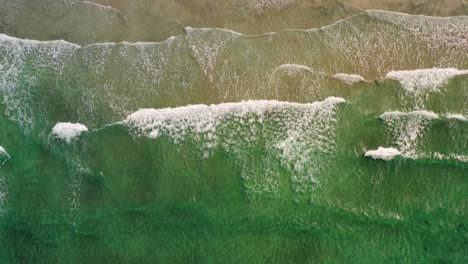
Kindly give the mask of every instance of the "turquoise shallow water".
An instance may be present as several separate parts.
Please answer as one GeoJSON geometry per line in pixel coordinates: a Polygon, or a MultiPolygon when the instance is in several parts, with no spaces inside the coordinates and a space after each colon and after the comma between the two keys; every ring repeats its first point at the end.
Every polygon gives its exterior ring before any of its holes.
{"type": "Polygon", "coordinates": [[[26,40],[0,35],[0,131],[0,263],[466,263],[468,259],[468,107],[467,55],[465,17],[440,19],[376,11],[370,11],[317,30],[282,31],[278,33],[249,36],[221,29],[186,29],[183,34],[159,43],[101,43],[82,47],[63,41],[50,42],[26,40]]]}

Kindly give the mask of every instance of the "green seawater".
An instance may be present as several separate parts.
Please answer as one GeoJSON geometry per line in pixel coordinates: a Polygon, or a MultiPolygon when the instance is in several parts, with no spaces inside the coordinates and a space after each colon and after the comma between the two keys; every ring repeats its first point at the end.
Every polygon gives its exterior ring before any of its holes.
{"type": "Polygon", "coordinates": [[[358,15],[324,28],[248,36],[221,29],[186,29],[183,34],[158,43],[103,43],[81,46],[62,41],[51,42],[26,40],[0,35],[0,144],[7,152],[0,154],[0,263],[468,263],[468,74],[468,46],[458,36],[465,34],[468,22],[464,17],[445,19],[409,16],[376,11],[358,15]],[[58,122],[82,123],[89,129],[68,142],[52,131],[58,122]],[[367,152],[380,147],[396,148],[401,154],[388,161],[365,156],[367,152]],[[359,74],[366,80],[348,84],[332,76],[342,72],[359,74]],[[385,77],[388,72],[410,70],[402,79],[385,77]],[[439,38],[431,38],[434,23],[439,23],[439,38]],[[447,23],[454,33],[443,35],[447,23]],[[413,23],[421,28],[414,32],[413,23]]]}

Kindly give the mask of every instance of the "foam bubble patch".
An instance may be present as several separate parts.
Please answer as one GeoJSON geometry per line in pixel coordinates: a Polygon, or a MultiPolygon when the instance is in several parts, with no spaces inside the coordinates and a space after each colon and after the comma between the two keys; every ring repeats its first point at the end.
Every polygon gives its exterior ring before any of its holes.
{"type": "Polygon", "coordinates": [[[394,148],[388,148],[380,147],[376,150],[367,151],[364,156],[367,157],[377,160],[381,160],[388,161],[393,160],[395,157],[400,156],[402,155],[400,151],[394,148]]]}
{"type": "Polygon", "coordinates": [[[449,80],[454,77],[460,75],[468,74],[468,70],[460,70],[452,68],[434,68],[432,69],[422,69],[403,71],[392,71],[387,74],[385,78],[390,78],[399,81],[404,89],[408,92],[418,94],[425,92],[425,91],[436,92],[445,85],[446,85],[449,80]]]}
{"type": "Polygon", "coordinates": [[[10,156],[5,149],[1,146],[0,147],[0,167],[1,167],[11,158],[10,156]]]}
{"type": "Polygon", "coordinates": [[[468,118],[465,116],[461,114],[448,114],[446,117],[446,118],[451,119],[453,119],[461,121],[468,121],[468,118]]]}
{"type": "Polygon", "coordinates": [[[321,177],[327,172],[335,150],[335,137],[334,133],[336,121],[335,115],[338,105],[346,101],[342,98],[330,97],[323,101],[305,104],[276,101],[259,100],[234,103],[225,103],[214,105],[191,105],[183,107],[159,109],[142,109],[128,116],[122,123],[128,127],[137,135],[142,135],[154,140],[164,136],[170,139],[176,144],[180,144],[189,140],[196,143],[202,152],[204,158],[210,157],[213,148],[220,148],[227,152],[234,154],[239,165],[242,169],[241,175],[244,180],[248,195],[268,194],[275,194],[279,185],[279,169],[272,169],[270,164],[279,164],[274,160],[278,160],[282,167],[291,172],[291,182],[296,193],[310,193],[320,182],[321,177]],[[265,149],[263,156],[255,160],[250,159],[251,154],[259,149],[265,149]]]}
{"type": "Polygon", "coordinates": [[[64,141],[68,144],[72,142],[72,140],[79,136],[84,132],[85,132],[89,131],[87,127],[81,124],[77,123],[58,123],[53,127],[52,131],[52,135],[64,141]]]}
{"type": "Polygon", "coordinates": [[[415,159],[419,157],[418,152],[418,148],[420,140],[434,120],[439,118],[437,114],[427,111],[419,111],[407,112],[409,113],[394,111],[396,112],[386,112],[379,117],[384,121],[393,136],[393,139],[401,152],[403,156],[415,159]]]}
{"type": "Polygon", "coordinates": [[[343,82],[349,85],[352,85],[356,83],[364,82],[366,81],[363,77],[359,75],[353,74],[337,73],[332,77],[343,82]]]}

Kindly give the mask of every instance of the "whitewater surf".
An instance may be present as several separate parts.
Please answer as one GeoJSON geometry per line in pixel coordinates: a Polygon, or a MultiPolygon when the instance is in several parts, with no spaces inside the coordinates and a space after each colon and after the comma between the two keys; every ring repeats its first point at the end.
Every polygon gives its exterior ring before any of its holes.
{"type": "Polygon", "coordinates": [[[468,6],[457,0],[439,7],[439,1],[422,1],[416,6],[400,1],[313,1],[297,0],[161,1],[0,0],[0,263],[465,263],[467,259],[468,229],[468,6]],[[380,5],[392,11],[371,10],[380,5]]]}

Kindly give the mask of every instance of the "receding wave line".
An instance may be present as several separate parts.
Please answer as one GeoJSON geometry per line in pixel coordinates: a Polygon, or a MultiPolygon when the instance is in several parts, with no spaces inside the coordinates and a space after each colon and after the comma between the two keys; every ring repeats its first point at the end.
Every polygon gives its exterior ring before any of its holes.
{"type": "MultiPolygon", "coordinates": [[[[322,31],[353,19],[364,14],[384,20],[389,20],[389,18],[397,17],[417,19],[438,19],[449,22],[454,19],[461,20],[467,19],[466,23],[468,23],[468,16],[443,17],[439,17],[419,15],[415,15],[409,14],[390,11],[378,10],[368,10],[361,13],[356,14],[343,18],[323,27],[307,29],[286,29],[274,32],[268,32],[257,34],[244,34],[230,29],[213,27],[213,28],[208,27],[202,28],[196,28],[188,26],[186,28],[185,26],[186,32],[193,31],[205,31],[209,30],[214,31],[222,31],[237,35],[239,36],[248,37],[271,36],[273,34],[279,34],[279,33],[295,31],[299,32],[322,31]]],[[[120,42],[102,42],[100,43],[115,44],[120,44],[118,43],[133,45],[133,44],[137,45],[143,43],[159,43],[167,41],[172,38],[182,36],[184,35],[179,35],[177,36],[172,36],[165,40],[154,42],[128,42],[124,41],[120,42]]],[[[105,8],[108,7],[85,1],[84,2],[105,8]]],[[[64,40],[59,40],[61,41],[69,43],[73,45],[80,46],[64,40]]],[[[37,41],[40,42],[52,42],[56,40],[51,40],[49,41],[37,41]]],[[[85,46],[92,46],[90,45],[101,44],[99,43],[94,43],[85,46]]],[[[2,35],[6,36],[8,35],[0,34],[0,39],[2,35]]],[[[10,38],[16,38],[11,36],[10,38]]],[[[117,10],[119,13],[121,12],[117,10]]]]}

